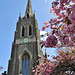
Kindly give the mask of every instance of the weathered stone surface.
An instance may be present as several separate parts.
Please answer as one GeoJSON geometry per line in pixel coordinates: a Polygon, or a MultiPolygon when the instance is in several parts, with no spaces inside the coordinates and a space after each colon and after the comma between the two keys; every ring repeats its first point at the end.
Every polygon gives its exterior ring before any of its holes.
{"type": "MultiPolygon", "coordinates": [[[[43,55],[43,53],[41,49],[41,45],[39,44],[40,42],[40,32],[38,28],[38,24],[35,16],[35,12],[33,15],[32,11],[31,2],[32,1],[28,0],[29,7],[27,4],[27,7],[25,15],[22,19],[20,14],[19,20],[20,19],[17,23],[15,34],[14,41],[12,45],[11,57],[9,61],[8,70],[8,74],[6,75],[19,75],[21,71],[21,64],[22,56],[26,51],[30,56],[30,75],[34,75],[32,72],[32,67],[33,67],[38,64],[40,64],[35,61],[37,60],[39,56],[42,57],[43,55]],[[32,32],[30,36],[29,34],[29,27],[31,24],[31,28],[32,32]],[[22,29],[23,25],[25,29],[24,32],[24,36],[22,36],[22,29]],[[28,42],[26,43],[24,43],[24,39],[27,38],[28,38],[28,42]],[[30,16],[27,15],[28,13],[29,15],[30,16]]],[[[40,62],[41,64],[41,59],[40,62]]]]}

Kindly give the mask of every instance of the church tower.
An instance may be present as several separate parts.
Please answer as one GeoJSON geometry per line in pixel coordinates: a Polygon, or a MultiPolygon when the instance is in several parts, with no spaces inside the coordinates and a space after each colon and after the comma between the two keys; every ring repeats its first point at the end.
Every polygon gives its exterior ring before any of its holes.
{"type": "Polygon", "coordinates": [[[21,13],[19,16],[19,21],[17,23],[15,34],[14,38],[14,42],[12,44],[12,48],[10,60],[9,59],[8,71],[7,75],[21,75],[19,74],[26,75],[34,75],[32,72],[32,67],[33,67],[41,63],[41,60],[38,62],[35,61],[37,60],[43,56],[43,54],[40,43],[41,42],[40,39],[40,30],[38,29],[38,25],[37,20],[35,15],[35,11],[34,14],[32,10],[31,0],[28,0],[27,8],[26,9],[25,15],[22,19],[21,17],[21,13]]]}

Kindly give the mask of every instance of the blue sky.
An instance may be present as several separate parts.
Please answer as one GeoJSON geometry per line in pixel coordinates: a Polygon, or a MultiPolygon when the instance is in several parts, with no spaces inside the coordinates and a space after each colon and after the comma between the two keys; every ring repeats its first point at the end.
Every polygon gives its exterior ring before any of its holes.
{"type": "MultiPolygon", "coordinates": [[[[28,0],[1,0],[0,3],[0,66],[3,66],[4,68],[0,73],[1,73],[5,70],[7,70],[8,66],[8,61],[10,58],[11,53],[12,43],[14,39],[14,33],[16,29],[16,24],[18,20],[19,14],[20,12],[23,18],[24,14],[25,16],[25,12],[27,3],[28,0]]],[[[39,28],[41,31],[44,24],[45,21],[49,21],[53,16],[54,18],[54,15],[50,13],[51,3],[52,0],[31,0],[33,11],[35,10],[37,21],[38,19],[38,21],[39,28]]],[[[48,50],[47,48],[47,53],[51,55],[55,55],[56,54],[55,49],[53,49],[49,48],[48,50]]],[[[47,32],[49,29],[46,29],[47,32]]],[[[44,53],[44,49],[43,47],[43,51],[44,53]]]]}

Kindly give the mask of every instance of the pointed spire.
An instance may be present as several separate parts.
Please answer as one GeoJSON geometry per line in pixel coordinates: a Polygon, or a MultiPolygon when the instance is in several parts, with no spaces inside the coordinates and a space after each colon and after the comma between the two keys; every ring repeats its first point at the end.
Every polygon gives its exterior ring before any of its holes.
{"type": "Polygon", "coordinates": [[[33,15],[36,20],[36,15],[34,10],[34,15],[33,15]]]}
{"type": "Polygon", "coordinates": [[[32,0],[28,0],[27,8],[26,9],[25,16],[29,17],[28,18],[32,16],[33,16],[32,8],[31,1],[32,0]]]}
{"type": "Polygon", "coordinates": [[[47,53],[45,48],[45,58],[47,58],[47,53]]]}
{"type": "Polygon", "coordinates": [[[19,15],[19,21],[21,21],[21,12],[19,15]]]}

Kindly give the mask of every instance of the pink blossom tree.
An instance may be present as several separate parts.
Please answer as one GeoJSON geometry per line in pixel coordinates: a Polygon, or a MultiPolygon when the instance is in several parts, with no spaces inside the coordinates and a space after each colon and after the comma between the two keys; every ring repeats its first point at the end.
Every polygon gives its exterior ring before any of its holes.
{"type": "Polygon", "coordinates": [[[42,44],[46,47],[59,47],[57,48],[64,47],[71,47],[75,46],[75,2],[71,0],[55,0],[54,2],[53,0],[51,11],[51,13],[56,13],[54,14],[58,17],[54,18],[52,18],[49,22],[45,22],[45,24],[42,29],[43,30],[47,29],[45,28],[50,28],[51,30],[51,31],[46,41],[42,41],[42,44]],[[57,43],[57,39],[59,40],[60,41],[60,45],[57,43]],[[57,38],[56,40],[56,36],[57,38]],[[54,39],[51,39],[52,38],[54,39]]]}
{"type": "Polygon", "coordinates": [[[51,61],[45,58],[44,57],[45,63],[38,65],[37,65],[35,70],[33,70],[35,73],[35,75],[66,75],[65,71],[66,72],[68,70],[72,71],[70,72],[75,71],[75,0],[56,0],[52,2],[51,14],[52,13],[54,13],[56,16],[56,18],[52,18],[49,22],[45,22],[45,24],[42,29],[43,30],[47,29],[45,28],[50,28],[51,30],[51,32],[47,35],[49,35],[47,39],[45,40],[47,41],[42,41],[41,44],[47,48],[52,47],[50,48],[54,48],[58,47],[57,48],[65,47],[69,47],[71,48],[67,51],[58,50],[58,55],[55,57],[52,58],[56,61],[51,61]],[[57,42],[60,41],[60,43],[57,42]]]}
{"type": "Polygon", "coordinates": [[[55,57],[52,58],[56,61],[51,61],[46,58],[44,58],[42,59],[47,62],[44,63],[39,65],[37,65],[35,70],[32,71],[35,72],[35,75],[66,75],[65,72],[69,70],[72,72],[73,71],[75,71],[75,49],[73,49],[66,51],[58,50],[58,55],[55,57]]]}

